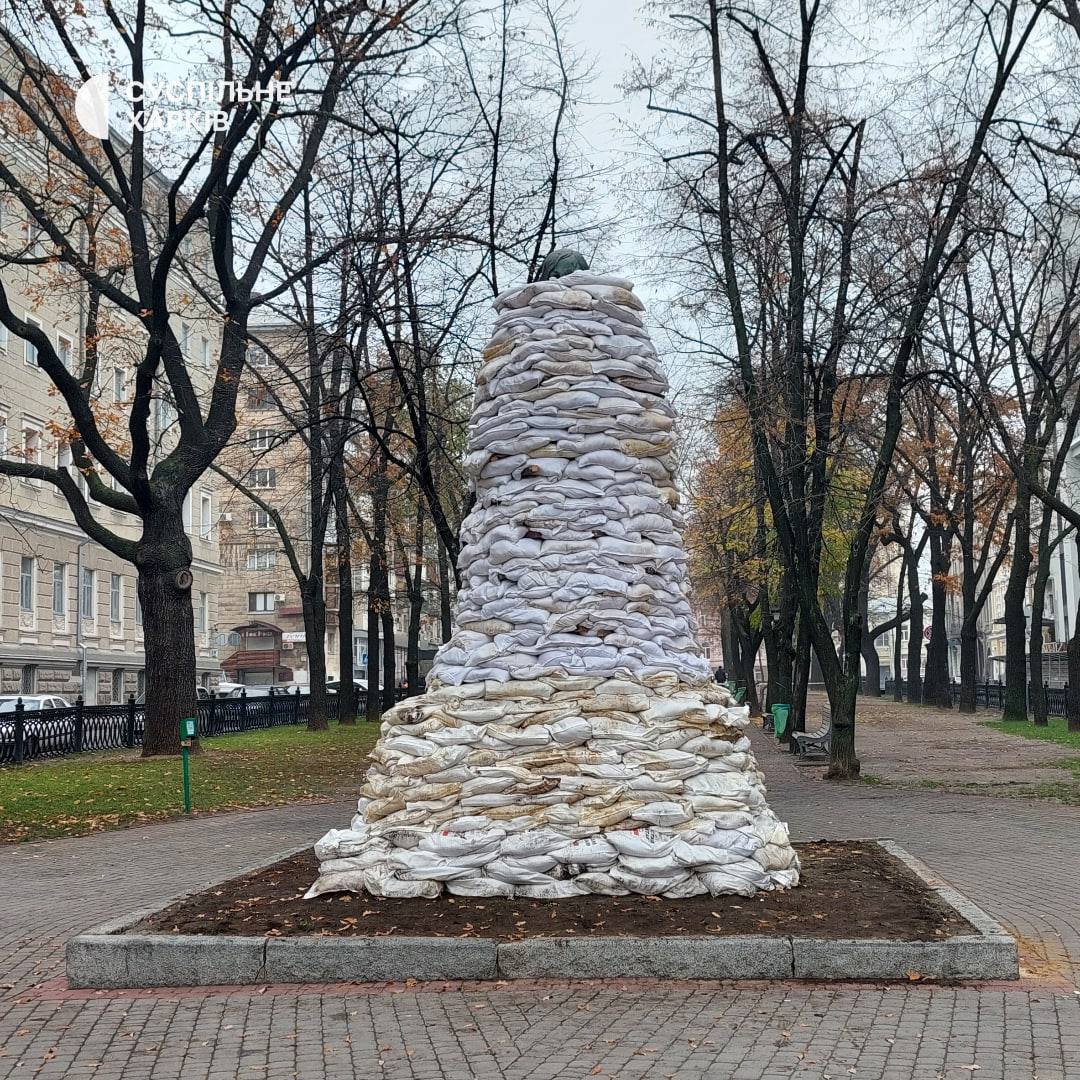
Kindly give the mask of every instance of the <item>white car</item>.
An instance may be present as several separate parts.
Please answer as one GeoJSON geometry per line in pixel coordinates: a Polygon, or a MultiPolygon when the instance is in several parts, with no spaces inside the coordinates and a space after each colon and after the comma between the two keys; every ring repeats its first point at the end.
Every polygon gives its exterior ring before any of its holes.
{"type": "Polygon", "coordinates": [[[24,712],[29,712],[57,708],[71,708],[69,700],[55,695],[0,695],[0,713],[15,713],[18,700],[22,700],[24,712]]]}
{"type": "Polygon", "coordinates": [[[55,726],[33,718],[45,710],[71,707],[65,698],[54,695],[1,695],[0,700],[0,762],[8,762],[14,759],[16,732],[16,706],[21,698],[27,719],[24,724],[23,741],[24,758],[29,759],[39,756],[43,742],[56,737],[57,733],[55,726]]]}

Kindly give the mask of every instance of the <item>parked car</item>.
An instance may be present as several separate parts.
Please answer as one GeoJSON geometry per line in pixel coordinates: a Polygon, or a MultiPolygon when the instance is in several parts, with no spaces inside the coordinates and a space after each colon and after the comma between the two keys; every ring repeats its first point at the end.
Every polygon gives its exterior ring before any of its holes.
{"type": "MultiPolygon", "coordinates": [[[[200,684],[195,687],[197,701],[209,700],[210,694],[208,690],[200,684]]],[[[136,696],[135,700],[135,704],[140,705],[145,704],[146,697],[145,691],[136,696]]]]}
{"type": "Polygon", "coordinates": [[[19,700],[22,700],[24,712],[38,711],[46,709],[71,707],[68,699],[55,695],[0,695],[0,713],[14,713],[19,700]]]}
{"type": "MultiPolygon", "coordinates": [[[[360,679],[354,679],[353,682],[356,694],[366,694],[367,690],[367,684],[366,680],[360,679]]],[[[327,690],[333,693],[338,693],[342,685],[340,680],[331,680],[326,683],[327,690]]]]}
{"type": "MultiPolygon", "coordinates": [[[[21,698],[25,714],[33,714],[56,708],[69,708],[70,704],[65,698],[55,695],[1,695],[0,700],[0,762],[10,761],[14,759],[15,749],[15,723],[14,716],[17,704],[21,698]]],[[[24,756],[28,759],[39,755],[42,739],[46,733],[41,722],[28,717],[24,723],[24,756]]]]}
{"type": "Polygon", "coordinates": [[[268,697],[272,691],[274,695],[296,694],[298,687],[296,683],[284,683],[280,684],[228,684],[227,689],[218,689],[217,698],[238,698],[244,696],[249,699],[259,697],[268,697]]]}

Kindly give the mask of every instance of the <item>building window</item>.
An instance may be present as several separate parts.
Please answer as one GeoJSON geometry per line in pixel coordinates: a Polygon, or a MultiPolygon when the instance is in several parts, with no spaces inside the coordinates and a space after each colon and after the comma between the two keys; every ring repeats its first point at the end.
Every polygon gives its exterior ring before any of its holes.
{"type": "Polygon", "coordinates": [[[263,509],[251,509],[250,516],[251,528],[254,530],[266,530],[272,528],[273,524],[269,512],[263,509]]]}
{"type": "Polygon", "coordinates": [[[110,621],[114,624],[118,625],[122,623],[123,600],[123,575],[112,573],[110,584],[110,621]]]}
{"type": "Polygon", "coordinates": [[[272,468],[258,468],[253,470],[251,474],[252,480],[252,487],[256,489],[271,489],[276,488],[276,469],[272,468]]]}
{"type": "Polygon", "coordinates": [[[112,392],[113,402],[118,404],[126,401],[125,375],[124,370],[119,367],[113,368],[112,379],[112,392]]]}
{"type": "Polygon", "coordinates": [[[66,565],[61,562],[54,562],[53,567],[52,598],[52,608],[54,616],[63,618],[66,614],[66,565]]]}
{"type": "Polygon", "coordinates": [[[41,239],[41,229],[32,220],[26,220],[23,225],[23,235],[29,257],[39,258],[43,256],[44,252],[44,246],[41,239]]]}
{"type": "Polygon", "coordinates": [[[112,673],[112,697],[113,703],[120,703],[123,699],[124,677],[124,669],[115,669],[112,673]]]}
{"type": "Polygon", "coordinates": [[[137,672],[136,679],[136,690],[139,700],[144,699],[146,687],[145,670],[142,669],[137,672]]]}
{"type": "Polygon", "coordinates": [[[96,604],[95,571],[84,567],[82,575],[81,592],[81,614],[83,619],[92,620],[96,617],[96,604]]]}
{"type": "Polygon", "coordinates": [[[30,664],[22,665],[21,674],[21,694],[32,694],[36,692],[36,665],[30,664]]]}
{"type": "Polygon", "coordinates": [[[247,570],[266,570],[273,569],[276,564],[276,550],[269,548],[256,548],[249,550],[247,556],[247,570]]]}
{"type": "Polygon", "coordinates": [[[210,342],[208,337],[203,334],[200,338],[200,360],[201,366],[205,368],[209,366],[210,362],[210,342]]]}
{"type": "Polygon", "coordinates": [[[34,612],[35,590],[35,558],[23,556],[21,560],[19,601],[21,611],[28,612],[34,612]]]}
{"type": "Polygon", "coordinates": [[[182,354],[185,358],[188,357],[190,342],[190,328],[188,324],[182,321],[180,325],[181,334],[180,335],[180,346],[182,354]]]}
{"type": "Polygon", "coordinates": [[[192,528],[193,498],[192,493],[189,489],[185,494],[182,506],[182,522],[185,533],[191,534],[192,528]]]}
{"type": "MultiPolygon", "coordinates": [[[[27,365],[36,367],[39,363],[38,348],[28,339],[24,339],[24,360],[27,365]]],[[[41,324],[40,320],[28,314],[25,321],[31,326],[41,328],[41,324]]]]}
{"type": "Polygon", "coordinates": [[[266,428],[258,428],[251,431],[249,435],[249,444],[252,450],[257,451],[265,451],[270,449],[274,445],[275,437],[275,430],[266,428]]]}
{"type": "MultiPolygon", "coordinates": [[[[42,433],[40,427],[24,421],[23,434],[23,459],[27,464],[38,465],[42,464],[42,433]]],[[[29,479],[29,483],[40,484],[40,480],[34,479],[29,479]]]]}
{"type": "Polygon", "coordinates": [[[258,613],[273,612],[275,607],[275,594],[270,592],[248,592],[248,601],[249,605],[248,610],[251,613],[258,613]]]}
{"type": "Polygon", "coordinates": [[[268,388],[261,383],[257,385],[249,387],[247,391],[247,407],[253,410],[260,410],[272,408],[273,404],[268,388]]]}
{"type": "Polygon", "coordinates": [[[134,611],[136,627],[141,629],[143,625],[143,613],[140,599],[136,590],[135,601],[135,607],[134,611]]]}
{"type": "Polygon", "coordinates": [[[57,354],[60,361],[66,370],[71,371],[73,367],[74,358],[73,347],[73,342],[71,338],[65,335],[57,333],[57,354]]]}
{"type": "Polygon", "coordinates": [[[213,524],[212,507],[212,497],[210,493],[203,491],[200,495],[200,535],[202,539],[208,541],[212,539],[213,524]]]}
{"type": "Polygon", "coordinates": [[[259,346],[251,345],[249,348],[248,359],[250,366],[258,368],[268,368],[271,363],[271,358],[268,352],[259,346]]]}
{"type": "Polygon", "coordinates": [[[195,628],[197,632],[204,633],[207,631],[209,622],[209,597],[207,592],[199,592],[195,609],[195,628]]]}

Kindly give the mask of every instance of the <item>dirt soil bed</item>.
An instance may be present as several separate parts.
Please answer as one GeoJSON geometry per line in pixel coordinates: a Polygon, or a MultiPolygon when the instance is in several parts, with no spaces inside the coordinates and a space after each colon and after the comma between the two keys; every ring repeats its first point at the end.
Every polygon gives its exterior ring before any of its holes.
{"type": "Polygon", "coordinates": [[[795,935],[822,938],[884,938],[930,940],[974,932],[972,927],[942,902],[909,869],[872,842],[821,842],[797,845],[803,866],[802,885],[793,890],[764,893],[750,899],[734,896],[666,900],[649,897],[588,897],[551,901],[524,899],[480,899],[444,896],[436,900],[390,899],[340,893],[304,900],[303,895],[317,875],[317,860],[307,851],[185,899],[146,920],[137,930],[182,934],[281,936],[320,935],[487,937],[505,941],[554,936],[795,935]]]}

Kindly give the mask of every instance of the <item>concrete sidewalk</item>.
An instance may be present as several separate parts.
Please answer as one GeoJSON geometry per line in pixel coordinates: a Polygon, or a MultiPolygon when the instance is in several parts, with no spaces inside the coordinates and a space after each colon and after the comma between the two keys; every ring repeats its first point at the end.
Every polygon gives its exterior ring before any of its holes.
{"type": "Polygon", "coordinates": [[[264,1080],[275,1077],[447,1078],[708,1077],[754,1080],[787,1077],[959,1080],[976,1074],[984,1080],[1068,1080],[1080,1055],[1080,1002],[1070,987],[1080,971],[1080,934],[1074,899],[1080,889],[1080,809],[1050,803],[824,783],[818,770],[798,769],[758,731],[754,736],[774,805],[798,839],[891,835],[1021,936],[1022,962],[1036,978],[1013,988],[952,989],[917,986],[824,988],[789,983],[730,986],[679,983],[410,987],[299,987],[99,993],[67,991],[59,977],[66,937],[105,919],[216,880],[307,841],[348,819],[349,805],[317,804],[199,818],[0,850],[0,983],[0,1077],[86,1077],[133,1080],[264,1080]]]}

